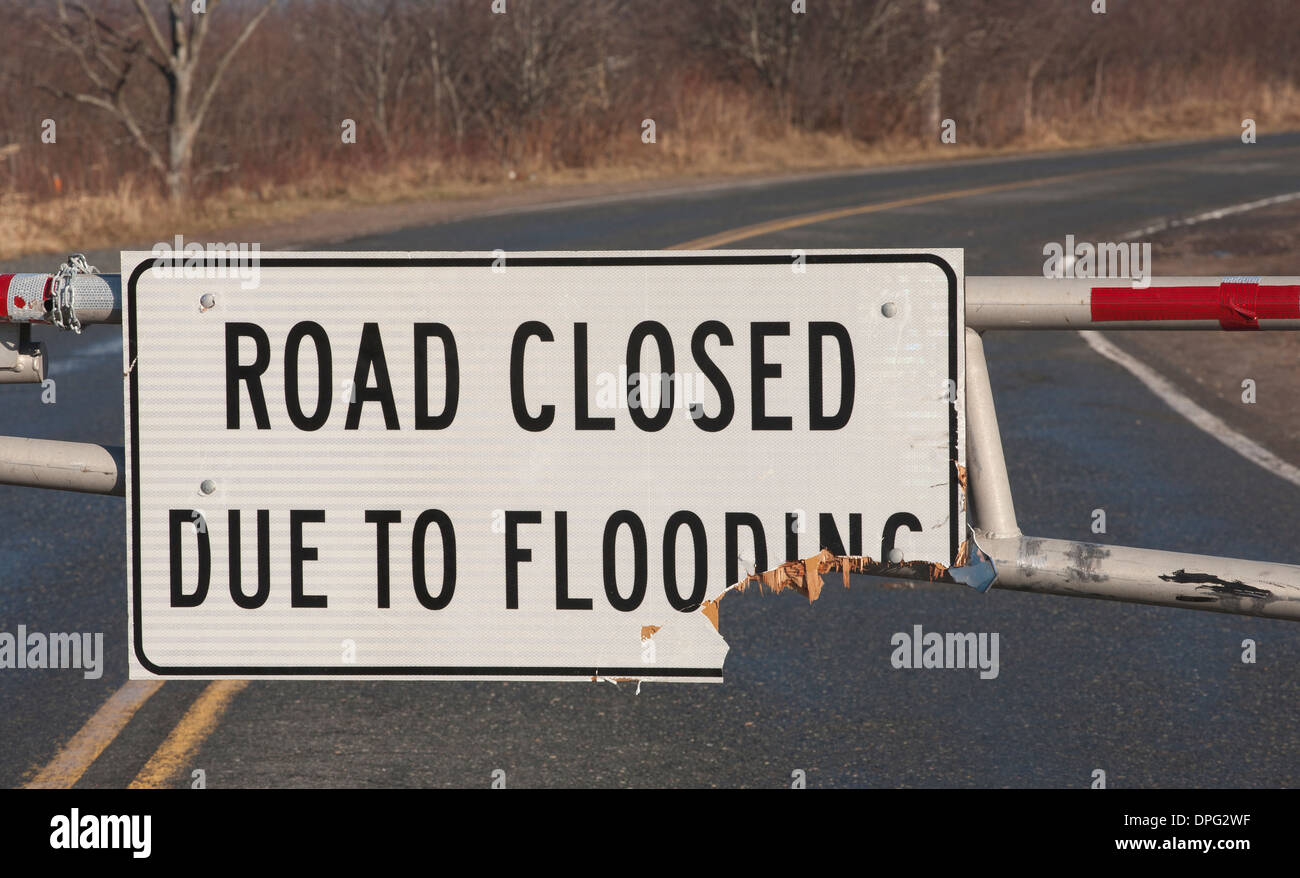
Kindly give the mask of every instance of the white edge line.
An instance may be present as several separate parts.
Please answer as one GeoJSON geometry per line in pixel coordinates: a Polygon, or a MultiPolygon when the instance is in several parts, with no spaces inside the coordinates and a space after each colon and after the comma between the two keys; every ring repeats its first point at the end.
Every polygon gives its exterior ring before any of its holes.
{"type": "Polygon", "coordinates": [[[1129,240],[1143,237],[1173,228],[1188,226],[1265,207],[1288,202],[1300,198],[1300,192],[1293,192],[1220,208],[1180,219],[1168,220],[1161,220],[1144,228],[1124,233],[1120,236],[1120,240],[1129,240]]]}
{"type": "MultiPolygon", "coordinates": [[[[1117,347],[1097,331],[1080,330],[1078,334],[1097,353],[1129,371],[1161,400],[1196,426],[1240,455],[1280,478],[1300,486],[1300,469],[1282,459],[1231,427],[1178,390],[1170,381],[1152,368],[1117,347]]],[[[1123,234],[1120,240],[1130,240],[1174,228],[1188,226],[1295,200],[1300,197],[1300,192],[1293,192],[1229,206],[1178,219],[1163,219],[1155,224],[1123,234]]]]}

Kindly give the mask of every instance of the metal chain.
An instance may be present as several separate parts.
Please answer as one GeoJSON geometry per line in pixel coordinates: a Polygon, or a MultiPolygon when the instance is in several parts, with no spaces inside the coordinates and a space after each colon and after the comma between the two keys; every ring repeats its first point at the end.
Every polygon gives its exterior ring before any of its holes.
{"type": "Polygon", "coordinates": [[[75,253],[69,256],[67,262],[63,263],[54,276],[52,288],[52,322],[58,328],[73,331],[79,335],[82,331],[82,325],[76,314],[73,296],[73,278],[79,274],[99,274],[98,269],[90,265],[83,254],[75,253]]]}

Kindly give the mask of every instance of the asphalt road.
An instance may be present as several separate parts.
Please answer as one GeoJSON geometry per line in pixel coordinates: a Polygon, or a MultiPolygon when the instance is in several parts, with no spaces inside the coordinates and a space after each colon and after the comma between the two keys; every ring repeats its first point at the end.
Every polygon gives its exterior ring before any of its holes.
{"type": "MultiPolygon", "coordinates": [[[[1290,623],[1086,600],[946,587],[895,590],[834,588],[812,607],[796,595],[732,597],[721,608],[722,631],[731,647],[723,686],[614,684],[254,682],[236,696],[206,741],[168,783],[188,787],[192,769],[203,768],[209,786],[487,786],[495,769],[505,770],[508,786],[789,786],[794,770],[804,770],[809,786],[1088,786],[1100,768],[1111,787],[1202,786],[1294,786],[1300,783],[1300,627],[1290,623]],[[919,624],[926,630],[1000,633],[1000,676],[981,681],[974,671],[896,671],[890,664],[890,635],[919,624]],[[1259,644],[1256,665],[1239,661],[1245,637],[1259,644]]],[[[1073,175],[1055,183],[938,200],[777,231],[733,243],[746,248],[963,247],[967,274],[1039,274],[1048,241],[1105,241],[1150,222],[1300,189],[1300,135],[1278,135],[1246,147],[1234,139],[814,177],[500,214],[329,245],[336,249],[440,250],[658,248],[781,217],[1047,177],[1073,175]]],[[[989,333],[986,345],[1020,524],[1028,534],[1298,562],[1292,526],[1300,517],[1300,490],[1236,455],[1165,407],[1124,371],[1093,353],[1074,333],[989,333]],[[1091,534],[1092,509],[1106,509],[1108,534],[1091,534]]],[[[119,499],[0,487],[0,630],[104,631],[108,660],[101,680],[85,680],[75,671],[0,670],[0,784],[19,785],[49,760],[127,677],[124,505],[119,499]]],[[[58,403],[44,406],[34,386],[3,386],[3,433],[122,444],[120,345],[113,329],[95,328],[80,339],[51,338],[58,403]]],[[[134,778],[205,685],[168,681],[82,775],[79,786],[124,786],[134,778]]]]}

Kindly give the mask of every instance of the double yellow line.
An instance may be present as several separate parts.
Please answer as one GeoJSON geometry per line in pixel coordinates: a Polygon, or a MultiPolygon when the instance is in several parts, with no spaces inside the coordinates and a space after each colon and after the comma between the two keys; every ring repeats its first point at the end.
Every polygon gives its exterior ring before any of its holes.
{"type": "MultiPolygon", "coordinates": [[[[1137,170],[1150,166],[1171,167],[1186,162],[1155,162],[948,191],[798,215],[750,225],[674,245],[673,250],[710,249],[780,231],[901,208],[1033,187],[1137,170]]],[[[161,686],[163,681],[128,681],[99,709],[53,759],[25,786],[33,788],[71,788],[125,727],[136,712],[161,686]]],[[[244,680],[217,680],[207,686],[130,784],[131,788],[159,788],[178,775],[214,729],[236,695],[249,684],[244,680]]],[[[1252,158],[1262,156],[1266,151],[1251,151],[1252,158]]],[[[1294,152],[1287,149],[1266,152],[1294,152]]],[[[1189,162],[1206,160],[1202,156],[1189,162]]]]}
{"type": "Polygon", "coordinates": [[[746,226],[674,245],[667,249],[675,250],[712,249],[739,241],[794,228],[911,206],[982,195],[1072,180],[1103,173],[1114,173],[1115,169],[1026,180],[944,192],[798,215],[746,226]]]}
{"type": "MultiPolygon", "coordinates": [[[[114,693],[45,767],[25,787],[36,789],[66,789],[72,787],[124,728],[135,714],[163,685],[162,680],[135,680],[127,682],[114,693]]],[[[130,784],[129,788],[161,788],[172,778],[181,773],[202,744],[216,727],[232,699],[249,684],[247,680],[216,680],[206,687],[130,784]]]]}

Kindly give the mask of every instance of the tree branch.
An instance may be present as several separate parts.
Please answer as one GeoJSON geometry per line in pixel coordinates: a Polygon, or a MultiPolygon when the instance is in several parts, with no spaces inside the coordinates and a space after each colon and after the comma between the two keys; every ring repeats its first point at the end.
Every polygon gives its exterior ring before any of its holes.
{"type": "Polygon", "coordinates": [[[158,27],[144,0],[134,0],[137,11],[143,20],[152,39],[168,69],[172,66],[171,61],[172,55],[161,32],[158,27]]]}
{"type": "Polygon", "coordinates": [[[233,43],[227,49],[218,62],[197,108],[192,117],[196,131],[200,127],[221,80],[233,57],[248,39],[258,25],[269,13],[276,0],[266,0],[263,6],[247,23],[233,43]]]}

